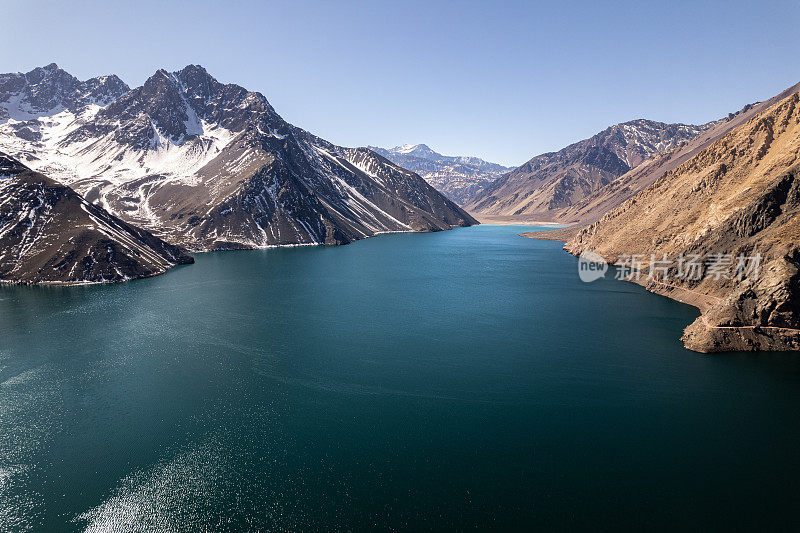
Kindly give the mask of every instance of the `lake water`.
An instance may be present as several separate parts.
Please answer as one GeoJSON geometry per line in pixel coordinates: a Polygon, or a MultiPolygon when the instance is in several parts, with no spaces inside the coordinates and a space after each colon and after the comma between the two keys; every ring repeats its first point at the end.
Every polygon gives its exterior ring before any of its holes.
{"type": "Polygon", "coordinates": [[[177,268],[164,276],[117,285],[65,288],[0,287],[0,530],[220,530],[523,529],[792,529],[800,526],[800,358],[785,354],[702,355],[684,350],[679,340],[682,329],[697,316],[696,310],[620,281],[579,282],[576,261],[556,243],[516,237],[529,228],[480,226],[439,233],[385,235],[349,245],[199,254],[195,265],[177,268]]]}

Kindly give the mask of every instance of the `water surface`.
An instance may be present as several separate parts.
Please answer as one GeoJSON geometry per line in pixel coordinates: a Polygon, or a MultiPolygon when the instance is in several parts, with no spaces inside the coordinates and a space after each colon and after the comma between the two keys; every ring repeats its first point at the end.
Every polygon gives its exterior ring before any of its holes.
{"type": "Polygon", "coordinates": [[[180,267],[163,276],[119,285],[66,288],[0,287],[0,530],[310,530],[527,528],[584,530],[638,528],[790,529],[799,525],[795,506],[800,492],[800,360],[785,354],[704,356],[684,350],[679,340],[681,330],[698,315],[695,309],[614,280],[585,284],[578,279],[575,259],[561,251],[559,243],[516,237],[525,228],[482,226],[432,234],[390,234],[342,246],[199,254],[194,266],[180,267]]]}

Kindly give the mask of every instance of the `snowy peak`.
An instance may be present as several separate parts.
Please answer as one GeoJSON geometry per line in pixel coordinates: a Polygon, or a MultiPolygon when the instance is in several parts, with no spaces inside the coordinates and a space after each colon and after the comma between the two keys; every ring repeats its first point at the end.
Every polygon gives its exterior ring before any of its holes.
{"type": "Polygon", "coordinates": [[[173,73],[173,77],[180,84],[186,100],[198,115],[205,120],[217,123],[224,127],[233,131],[242,131],[250,125],[261,125],[265,129],[282,126],[283,122],[262,94],[257,92],[252,92],[236,84],[221,84],[200,65],[188,65],[183,69],[173,73]],[[266,124],[262,121],[266,118],[266,124]]]}
{"type": "Polygon", "coordinates": [[[435,159],[443,157],[442,155],[434,151],[428,146],[424,144],[418,144],[414,145],[408,144],[404,144],[394,148],[393,151],[399,154],[410,155],[417,157],[428,159],[435,159]]]}
{"type": "MultiPolygon", "coordinates": [[[[232,132],[242,132],[250,126],[268,131],[279,128],[285,124],[261,94],[248,91],[237,85],[220,83],[199,65],[190,65],[181,70],[171,73],[161,68],[147,79],[143,85],[124,95],[102,112],[101,116],[112,122],[122,119],[123,127],[125,122],[139,122],[137,128],[141,129],[141,117],[146,117],[158,134],[178,146],[207,132],[204,123],[218,126],[232,132]]],[[[128,137],[142,138],[140,136],[153,137],[149,132],[140,131],[128,137]]]]}
{"type": "Polygon", "coordinates": [[[176,79],[180,80],[186,91],[194,96],[200,96],[208,98],[214,93],[219,90],[220,83],[207,72],[205,68],[199,65],[188,65],[182,69],[173,73],[176,79]]]}
{"type": "Polygon", "coordinates": [[[128,85],[115,75],[107,75],[88,79],[79,85],[76,90],[72,93],[67,101],[67,108],[73,110],[77,110],[88,105],[97,105],[101,107],[105,107],[122,96],[130,90],[128,85]]]}
{"type": "Polygon", "coordinates": [[[4,107],[10,118],[16,120],[28,120],[65,109],[65,100],[78,88],[79,80],[61,69],[53,63],[44,67],[38,67],[26,73],[12,73],[0,75],[0,107],[4,107]]]}
{"type": "Polygon", "coordinates": [[[369,146],[372,150],[404,168],[418,173],[439,191],[461,205],[465,205],[479,189],[511,169],[495,163],[488,162],[476,157],[466,156],[446,156],[434,151],[425,144],[404,144],[391,149],[369,146]]]}
{"type": "MultiPolygon", "coordinates": [[[[492,171],[506,171],[512,169],[495,163],[491,163],[477,157],[469,156],[447,156],[435,151],[425,144],[404,144],[391,149],[370,146],[369,148],[387,157],[391,160],[394,157],[402,158],[405,163],[411,164],[412,158],[435,162],[446,165],[459,164],[468,165],[492,171]]],[[[412,171],[417,169],[408,168],[412,171]]]]}
{"type": "Polygon", "coordinates": [[[211,113],[208,107],[209,102],[219,95],[223,88],[222,84],[208,74],[204,68],[198,65],[189,65],[181,70],[173,73],[174,78],[179,82],[184,93],[187,101],[199,115],[206,116],[211,113]]]}
{"type": "Polygon", "coordinates": [[[30,93],[36,95],[40,94],[44,96],[49,91],[58,92],[59,88],[65,92],[69,92],[77,86],[80,82],[75,77],[63,70],[54,63],[42,67],[38,67],[23,75],[27,83],[30,87],[30,93]]]}
{"type": "Polygon", "coordinates": [[[76,111],[88,105],[97,105],[104,106],[118,98],[129,90],[128,86],[116,76],[101,76],[82,82],[53,63],[43,67],[38,67],[27,73],[16,73],[0,74],[0,120],[11,120],[24,121],[55,114],[66,109],[76,111]]]}
{"type": "Polygon", "coordinates": [[[182,91],[174,77],[163,69],[159,69],[156,73],[147,79],[142,87],[134,90],[108,108],[103,115],[109,117],[115,115],[125,118],[133,118],[141,113],[149,116],[153,124],[161,134],[175,143],[179,144],[202,133],[195,113],[187,104],[182,91]]]}

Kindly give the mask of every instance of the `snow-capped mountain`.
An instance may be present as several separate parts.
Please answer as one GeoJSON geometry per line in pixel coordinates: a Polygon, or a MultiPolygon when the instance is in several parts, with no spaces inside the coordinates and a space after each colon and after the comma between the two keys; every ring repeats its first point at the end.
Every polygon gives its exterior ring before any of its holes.
{"type": "Polygon", "coordinates": [[[467,208],[472,211],[492,215],[513,216],[517,215],[536,216],[543,220],[552,220],[557,211],[575,204],[656,154],[667,152],[679,147],[710,127],[715,123],[700,125],[670,124],[640,119],[612,126],[590,138],[577,142],[557,152],[546,153],[533,158],[513,171],[505,175],[478,192],[467,208]]]}
{"type": "Polygon", "coordinates": [[[90,105],[107,105],[127,92],[130,88],[116,76],[104,76],[92,78],[83,82],[61,69],[55,63],[42,67],[38,67],[27,73],[18,73],[0,74],[0,121],[11,119],[17,121],[25,121],[58,113],[68,109],[73,112],[90,105]]]}
{"type": "Polygon", "coordinates": [[[30,166],[74,188],[87,199],[128,222],[145,228],[168,241],[195,251],[294,244],[340,244],[386,231],[432,231],[476,223],[471,217],[417,176],[364,148],[344,148],[332,144],[282,120],[262,94],[217,81],[200,66],[190,65],[177,72],[158,71],[141,86],[130,90],[111,76],[80,82],[54,65],[25,74],[2,75],[0,80],[13,80],[0,84],[0,107],[6,109],[6,119],[0,119],[0,147],[30,166]]]}
{"type": "Polygon", "coordinates": [[[0,152],[0,278],[3,282],[76,284],[120,281],[159,274],[178,264],[192,263],[193,259],[178,248],[120,220],[99,207],[88,202],[73,190],[25,167],[17,161],[0,152]]]}
{"type": "Polygon", "coordinates": [[[434,151],[425,144],[405,144],[391,149],[369,146],[370,149],[399,165],[420,175],[438,190],[460,205],[467,205],[478,191],[492,181],[513,169],[475,157],[463,156],[445,156],[434,151]]]}

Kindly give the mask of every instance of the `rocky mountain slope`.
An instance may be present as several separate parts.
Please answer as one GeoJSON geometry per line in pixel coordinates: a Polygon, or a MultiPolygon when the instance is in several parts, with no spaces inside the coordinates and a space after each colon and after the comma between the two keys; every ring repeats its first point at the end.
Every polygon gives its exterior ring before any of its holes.
{"type": "Polygon", "coordinates": [[[734,128],[744,123],[786,97],[800,90],[800,83],[763,102],[747,105],[737,113],[731,113],[724,119],[714,122],[713,125],[686,143],[671,151],[655,156],[578,202],[555,213],[553,220],[565,224],[588,223],[597,220],[604,214],[654,182],[667,172],[673,170],[689,159],[718,140],[734,128]]]}
{"type": "Polygon", "coordinates": [[[582,230],[565,247],[575,255],[590,250],[615,263],[632,265],[632,256],[643,259],[637,281],[651,290],[700,307],[702,315],[686,329],[683,339],[688,348],[704,352],[736,350],[800,350],[800,126],[800,96],[797,85],[744,121],[740,120],[726,134],[674,168],[663,173],[651,185],[582,230]],[[650,264],[651,256],[664,261],[661,268],[650,264]],[[687,257],[694,261],[694,270],[688,276],[687,257]]]}
{"type": "Polygon", "coordinates": [[[478,192],[494,180],[514,169],[494,163],[487,162],[477,157],[463,156],[445,156],[434,151],[424,144],[411,145],[407,144],[390,149],[370,146],[370,149],[402,167],[419,174],[429,183],[452,200],[462,206],[470,203],[478,192]]]}
{"type": "Polygon", "coordinates": [[[145,231],[132,227],[87,201],[71,189],[29,169],[15,160],[0,152],[0,281],[18,283],[78,284],[122,281],[160,274],[179,264],[193,263],[193,259],[178,248],[164,242],[145,231]]]}
{"type": "Polygon", "coordinates": [[[97,78],[75,85],[73,78],[53,65],[24,74],[4,75],[0,103],[7,117],[0,127],[0,148],[70,187],[123,220],[146,229],[169,242],[197,251],[295,244],[341,244],[384,232],[445,230],[453,226],[475,224],[475,220],[416,175],[364,148],[338,147],[282,120],[263,95],[232,84],[221,84],[199,66],[191,65],[177,72],[158,71],[140,87],[129,90],[122,84],[101,93],[117,97],[100,100],[97,78]]]}
{"type": "Polygon", "coordinates": [[[537,156],[508,174],[501,177],[477,193],[475,199],[465,207],[470,211],[488,215],[521,216],[534,217],[542,221],[557,221],[558,212],[583,200],[656,154],[671,151],[697,136],[712,124],[698,126],[679,124],[668,124],[646,120],[635,120],[612,126],[590,138],[575,143],[557,152],[548,153],[537,156]]]}

